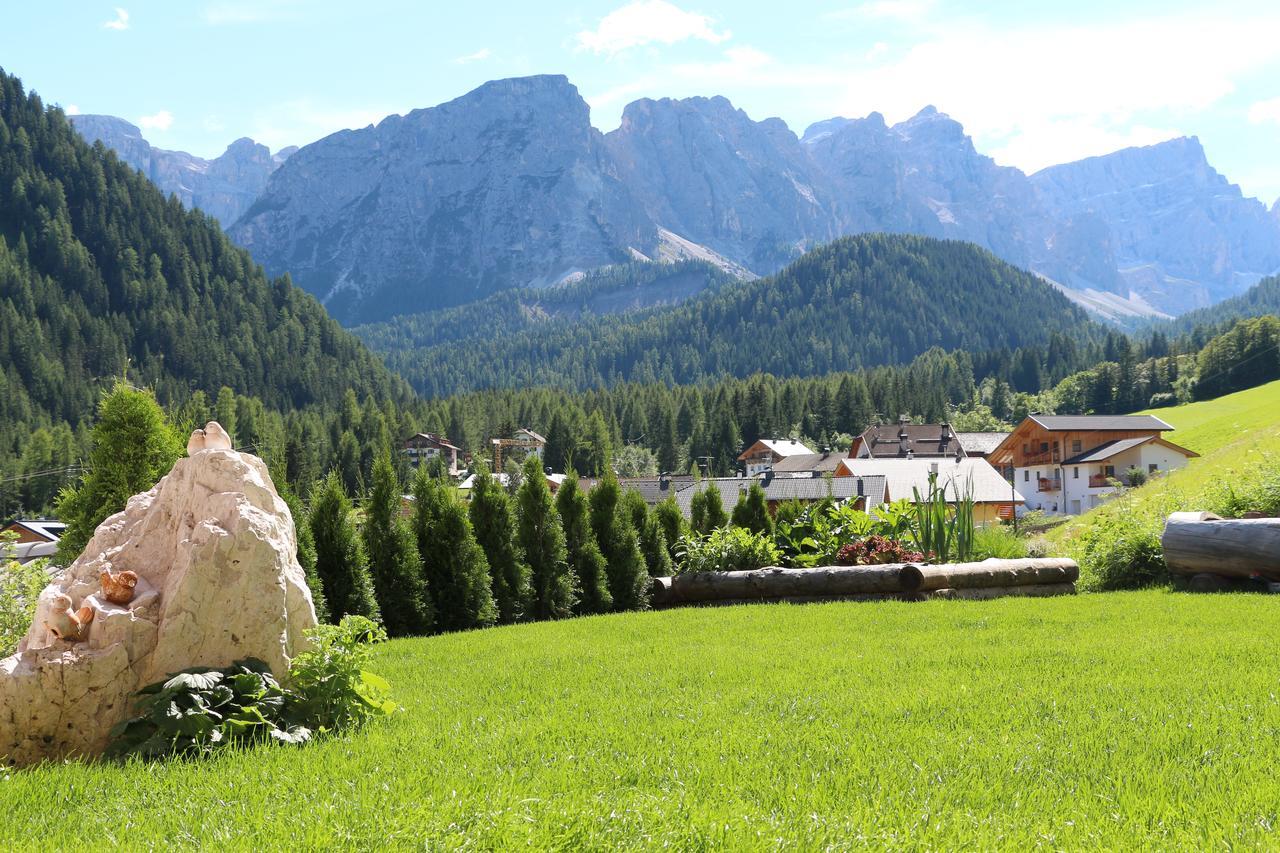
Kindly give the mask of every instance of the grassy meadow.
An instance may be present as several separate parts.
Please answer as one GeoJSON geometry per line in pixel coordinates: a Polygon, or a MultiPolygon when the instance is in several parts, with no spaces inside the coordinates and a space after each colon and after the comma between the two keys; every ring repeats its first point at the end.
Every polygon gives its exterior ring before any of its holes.
{"type": "Polygon", "coordinates": [[[376,668],[391,680],[405,713],[356,733],[298,748],[266,748],[195,762],[127,766],[68,764],[14,773],[0,782],[0,849],[68,849],[106,842],[141,848],[197,845],[230,849],[395,848],[847,848],[1149,848],[1276,847],[1280,800],[1275,758],[1280,736],[1280,662],[1273,653],[1280,612],[1266,596],[1192,596],[1153,591],[1044,600],[751,606],[613,615],[392,642],[379,649],[376,668]]]}

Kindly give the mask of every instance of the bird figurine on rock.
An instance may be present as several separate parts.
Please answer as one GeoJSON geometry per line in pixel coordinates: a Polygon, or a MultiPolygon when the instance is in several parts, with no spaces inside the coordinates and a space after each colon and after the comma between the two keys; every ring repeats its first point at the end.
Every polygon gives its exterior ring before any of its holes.
{"type": "Polygon", "coordinates": [[[119,605],[124,605],[132,601],[138,581],[138,575],[131,571],[113,572],[108,568],[103,568],[100,572],[100,578],[103,595],[109,602],[119,605]]]}
{"type": "Polygon", "coordinates": [[[203,429],[197,429],[193,431],[188,441],[187,450],[189,456],[193,456],[201,450],[210,449],[233,449],[232,439],[223,427],[216,421],[209,421],[203,429]]]}
{"type": "Polygon", "coordinates": [[[88,604],[76,611],[72,609],[72,599],[63,593],[53,596],[51,619],[44,622],[45,626],[60,640],[71,642],[77,642],[84,639],[89,623],[93,621],[94,611],[88,604]]]}

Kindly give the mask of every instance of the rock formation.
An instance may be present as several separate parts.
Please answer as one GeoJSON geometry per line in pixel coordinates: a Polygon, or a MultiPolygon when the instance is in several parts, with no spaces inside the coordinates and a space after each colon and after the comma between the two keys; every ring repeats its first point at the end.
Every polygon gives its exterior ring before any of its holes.
{"type": "Polygon", "coordinates": [[[122,119],[104,115],[77,115],[70,118],[73,125],[88,141],[100,140],[115,151],[126,163],[140,170],[167,194],[176,194],[187,208],[198,208],[218,219],[225,228],[236,221],[265,188],[269,176],[297,149],[293,147],[284,149],[273,156],[267,147],[246,138],[235,140],[220,157],[208,160],[187,153],[153,147],[143,138],[139,128],[122,119]]]}
{"type": "Polygon", "coordinates": [[[261,658],[280,676],[305,642],[303,632],[317,623],[303,570],[297,562],[294,524],[261,459],[229,449],[203,449],[180,461],[151,491],[131,497],[125,510],[103,521],[81,556],[57,576],[41,596],[33,625],[14,656],[0,661],[0,756],[8,763],[27,764],[45,759],[96,755],[107,745],[109,729],[129,714],[135,690],[188,666],[222,666],[245,657],[261,658]],[[132,598],[125,604],[111,603],[103,591],[102,572],[136,574],[132,598]],[[73,607],[92,614],[78,642],[61,641],[50,629],[73,607]]]}

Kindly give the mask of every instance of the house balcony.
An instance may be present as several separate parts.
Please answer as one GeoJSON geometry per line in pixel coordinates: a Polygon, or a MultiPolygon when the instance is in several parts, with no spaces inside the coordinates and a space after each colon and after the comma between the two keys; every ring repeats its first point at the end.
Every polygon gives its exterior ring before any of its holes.
{"type": "Polygon", "coordinates": [[[1059,463],[1061,460],[1060,451],[1056,449],[1051,450],[1025,456],[1022,462],[1022,467],[1033,467],[1043,465],[1059,463]]]}
{"type": "Polygon", "coordinates": [[[1099,474],[1089,476],[1089,488],[1105,488],[1110,486],[1110,478],[1105,475],[1099,474]]]}
{"type": "Polygon", "coordinates": [[[1061,491],[1063,481],[1059,478],[1048,478],[1042,477],[1038,479],[1038,492],[1057,492],[1061,491]]]}

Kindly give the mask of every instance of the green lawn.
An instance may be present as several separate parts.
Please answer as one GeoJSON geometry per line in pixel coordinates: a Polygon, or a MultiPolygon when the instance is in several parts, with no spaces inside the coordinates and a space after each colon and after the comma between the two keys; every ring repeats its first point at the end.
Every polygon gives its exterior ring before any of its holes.
{"type": "Polygon", "coordinates": [[[358,733],[301,748],[269,748],[198,763],[119,767],[72,764],[16,773],[0,784],[0,849],[203,846],[254,849],[470,847],[744,849],[848,847],[943,848],[1211,848],[1278,847],[1280,719],[1280,609],[1269,598],[1145,592],[1044,600],[755,606],[616,615],[390,643],[380,650],[377,668],[391,679],[407,712],[358,733]]]}

